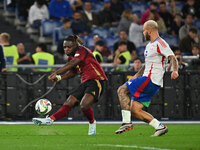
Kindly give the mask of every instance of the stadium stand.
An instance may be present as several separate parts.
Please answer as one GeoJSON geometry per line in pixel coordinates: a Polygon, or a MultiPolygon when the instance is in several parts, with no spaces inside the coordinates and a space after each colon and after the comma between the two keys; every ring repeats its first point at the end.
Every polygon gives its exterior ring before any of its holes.
{"type": "Polygon", "coordinates": [[[112,36],[108,36],[105,41],[106,41],[107,45],[109,48],[109,49],[113,51],[113,46],[115,42],[119,41],[120,37],[119,39],[119,36],[114,37],[112,36]]]}
{"type": "Polygon", "coordinates": [[[177,1],[176,4],[176,9],[177,13],[181,13],[182,9],[185,4],[185,2],[177,1]]]}
{"type": "Polygon", "coordinates": [[[130,4],[132,12],[140,11],[142,13],[148,8],[148,4],[143,2],[134,2],[130,3],[130,4]]]}
{"type": "Polygon", "coordinates": [[[165,38],[165,40],[169,45],[171,47],[177,47],[179,43],[179,39],[178,36],[174,36],[166,34],[165,33],[162,37],[164,40],[165,38]]]}
{"type": "Polygon", "coordinates": [[[143,63],[144,61],[144,54],[145,46],[139,46],[141,47],[137,47],[137,49],[136,49],[138,57],[142,59],[143,63]]]}
{"type": "Polygon", "coordinates": [[[39,42],[44,43],[52,43],[53,39],[52,38],[53,32],[54,34],[54,30],[56,27],[60,27],[62,25],[62,21],[52,20],[45,20],[41,22],[40,33],[40,35],[39,42]]]}
{"type": "Polygon", "coordinates": [[[92,31],[91,31],[93,35],[99,35],[100,37],[107,38],[109,31],[107,28],[92,28],[92,31]]]}
{"type": "Polygon", "coordinates": [[[199,31],[200,29],[200,19],[198,19],[194,21],[194,27],[195,25],[198,29],[199,31]]]}

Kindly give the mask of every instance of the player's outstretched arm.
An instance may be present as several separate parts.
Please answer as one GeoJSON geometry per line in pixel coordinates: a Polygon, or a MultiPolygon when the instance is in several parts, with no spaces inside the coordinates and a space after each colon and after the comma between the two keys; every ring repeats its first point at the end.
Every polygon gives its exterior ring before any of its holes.
{"type": "Polygon", "coordinates": [[[76,74],[74,72],[68,71],[67,73],[61,76],[61,80],[65,79],[69,79],[75,76],[76,74]]]}
{"type": "Polygon", "coordinates": [[[76,58],[74,59],[73,59],[70,61],[64,66],[56,71],[51,75],[50,74],[49,80],[51,81],[55,81],[57,77],[56,76],[63,73],[68,71],[78,65],[81,61],[80,59],[76,58]]]}
{"type": "Polygon", "coordinates": [[[138,78],[139,77],[143,75],[145,69],[145,65],[143,65],[141,69],[133,76],[129,78],[129,80],[138,78]]]}
{"type": "Polygon", "coordinates": [[[178,62],[175,56],[171,55],[169,56],[170,62],[171,65],[172,63],[173,71],[171,74],[171,79],[175,79],[178,78],[179,74],[178,73],[178,62]]]}

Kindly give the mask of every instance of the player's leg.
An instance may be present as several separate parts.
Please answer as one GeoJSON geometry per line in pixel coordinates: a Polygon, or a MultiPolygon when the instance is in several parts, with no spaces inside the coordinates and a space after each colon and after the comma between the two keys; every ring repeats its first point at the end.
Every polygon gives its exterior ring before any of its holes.
{"type": "Polygon", "coordinates": [[[141,110],[145,107],[144,106],[142,103],[132,100],[131,103],[131,107],[130,107],[132,115],[138,119],[143,121],[147,123],[156,129],[156,131],[153,136],[160,136],[168,132],[168,130],[166,126],[165,126],[150,114],[143,110],[141,110]]]}
{"type": "Polygon", "coordinates": [[[129,95],[129,91],[126,85],[127,84],[123,84],[123,85],[119,87],[117,93],[118,91],[119,102],[120,100],[120,104],[122,111],[121,109],[122,117],[122,123],[121,127],[117,130],[116,129],[116,134],[119,134],[124,132],[128,130],[130,130],[134,127],[133,126],[131,122],[131,118],[130,105],[130,99],[128,93],[129,95]]]}
{"type": "Polygon", "coordinates": [[[35,123],[33,124],[42,125],[49,125],[53,124],[53,122],[60,119],[64,117],[69,113],[71,109],[78,101],[74,96],[70,95],[69,97],[60,109],[55,113],[49,117],[43,118],[34,118],[31,120],[35,123]]]}
{"type": "Polygon", "coordinates": [[[70,112],[72,107],[74,107],[76,103],[80,103],[79,102],[76,97],[75,97],[71,95],[70,95],[66,101],[63,105],[57,112],[50,116],[50,118],[54,121],[58,120],[64,117],[70,112]]]}
{"type": "Polygon", "coordinates": [[[94,116],[93,110],[91,106],[91,105],[95,103],[94,96],[90,94],[86,93],[82,99],[80,105],[82,111],[84,115],[85,115],[91,125],[94,121],[95,121],[94,116]]]}
{"type": "Polygon", "coordinates": [[[88,135],[95,135],[96,133],[96,122],[94,117],[94,113],[92,108],[91,105],[97,102],[101,95],[103,90],[103,81],[95,80],[89,80],[91,81],[87,81],[85,85],[85,94],[82,99],[80,103],[80,106],[83,113],[85,115],[89,122],[89,128],[88,135]]]}
{"type": "Polygon", "coordinates": [[[88,135],[95,135],[96,133],[96,121],[94,117],[94,113],[92,107],[90,106],[96,102],[93,95],[86,93],[82,99],[80,105],[82,111],[86,118],[88,119],[89,123],[89,128],[88,135]]]}

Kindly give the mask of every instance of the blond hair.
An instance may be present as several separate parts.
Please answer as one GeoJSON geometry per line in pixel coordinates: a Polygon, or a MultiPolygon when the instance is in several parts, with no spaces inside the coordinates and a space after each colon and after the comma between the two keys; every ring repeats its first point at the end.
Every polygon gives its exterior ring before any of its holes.
{"type": "Polygon", "coordinates": [[[145,22],[144,25],[146,28],[150,28],[156,30],[158,30],[158,26],[157,22],[156,22],[153,20],[149,20],[145,22]]]}
{"type": "Polygon", "coordinates": [[[0,36],[4,42],[9,42],[10,40],[10,35],[8,33],[4,32],[5,33],[1,33],[0,36]]]}

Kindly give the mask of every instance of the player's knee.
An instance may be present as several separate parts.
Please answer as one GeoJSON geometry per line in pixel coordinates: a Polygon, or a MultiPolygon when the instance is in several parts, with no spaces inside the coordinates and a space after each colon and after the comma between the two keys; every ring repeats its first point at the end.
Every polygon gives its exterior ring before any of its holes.
{"type": "Polygon", "coordinates": [[[72,96],[71,96],[65,101],[64,105],[67,105],[72,108],[77,102],[78,102],[76,98],[72,96]]]}
{"type": "Polygon", "coordinates": [[[89,104],[81,102],[80,104],[80,108],[85,110],[89,108],[90,106],[87,105],[89,104]]]}

